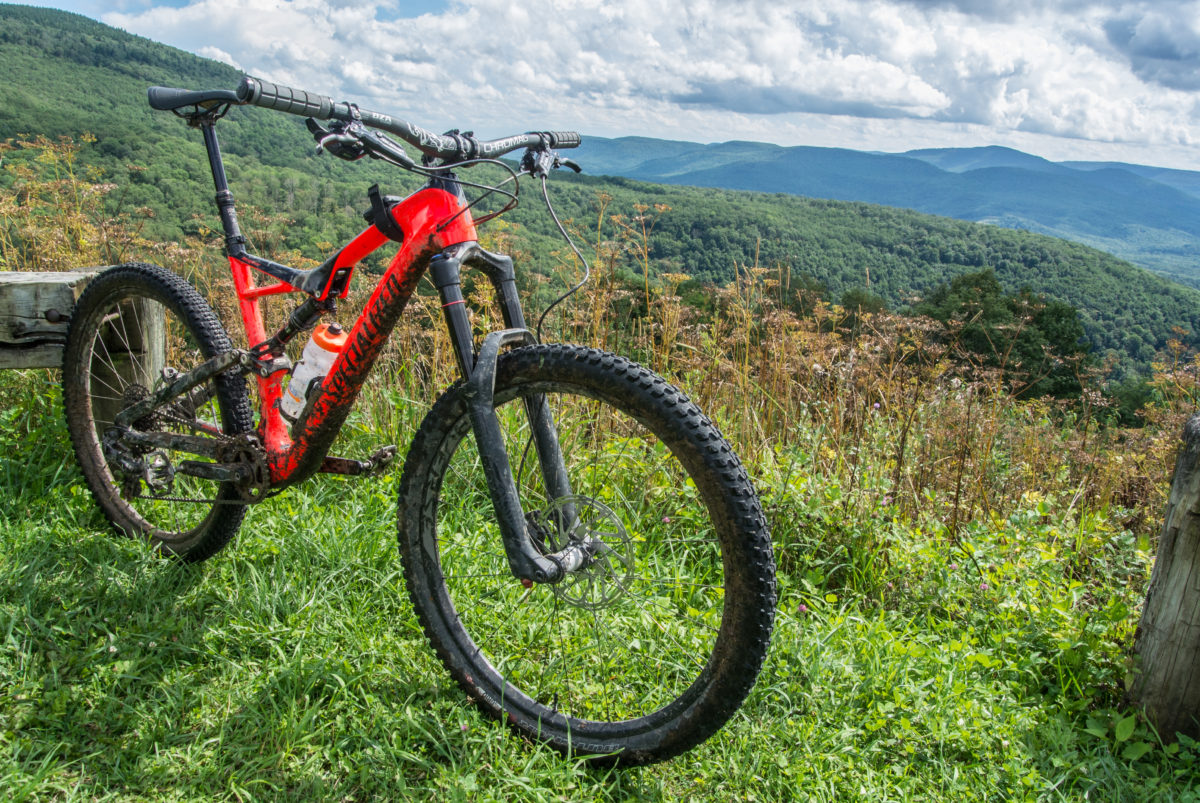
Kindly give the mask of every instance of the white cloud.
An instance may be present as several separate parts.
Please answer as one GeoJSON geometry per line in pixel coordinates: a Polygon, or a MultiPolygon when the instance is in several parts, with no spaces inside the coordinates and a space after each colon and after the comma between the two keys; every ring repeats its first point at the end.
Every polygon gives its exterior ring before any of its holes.
{"type": "Polygon", "coordinates": [[[237,69],[242,69],[236,60],[227,52],[219,48],[211,46],[205,46],[200,48],[196,51],[197,55],[210,59],[221,62],[237,69]]]}
{"type": "Polygon", "coordinates": [[[896,151],[955,138],[963,145],[1041,141],[1037,151],[1093,152],[1107,142],[1111,153],[1142,150],[1142,161],[1200,167],[1200,1],[1158,0],[1152,4],[1119,2],[984,0],[732,0],[453,0],[446,11],[396,19],[397,3],[374,0],[195,0],[187,5],[101,15],[109,24],[231,63],[269,80],[352,99],[431,127],[468,127],[490,136],[533,127],[572,128],[608,135],[631,133],[698,139],[759,138],[788,144],[854,140],[859,147],[896,151]],[[895,141],[899,133],[916,141],[895,141]]]}
{"type": "Polygon", "coordinates": [[[1200,90],[1200,2],[1166,2],[1149,6],[1142,4],[1122,8],[1105,22],[1104,29],[1110,43],[1127,59],[1133,72],[1145,81],[1177,89],[1200,90]]]}

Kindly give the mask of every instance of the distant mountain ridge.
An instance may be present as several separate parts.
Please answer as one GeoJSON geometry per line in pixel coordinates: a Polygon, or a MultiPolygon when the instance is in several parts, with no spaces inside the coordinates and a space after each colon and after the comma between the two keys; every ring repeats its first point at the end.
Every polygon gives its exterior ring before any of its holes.
{"type": "Polygon", "coordinates": [[[920,149],[908,151],[898,155],[919,159],[949,172],[960,173],[978,169],[1006,167],[1060,173],[1069,169],[1043,158],[1002,146],[983,146],[972,148],[920,149]]]}
{"type": "Polygon", "coordinates": [[[709,144],[632,137],[615,139],[587,138],[578,158],[590,172],[667,183],[790,194],[846,201],[863,201],[1052,235],[1085,243],[1182,282],[1200,287],[1200,172],[1121,163],[1052,161],[1004,147],[925,149],[892,154],[806,146],[789,147],[742,141],[709,144]]]}

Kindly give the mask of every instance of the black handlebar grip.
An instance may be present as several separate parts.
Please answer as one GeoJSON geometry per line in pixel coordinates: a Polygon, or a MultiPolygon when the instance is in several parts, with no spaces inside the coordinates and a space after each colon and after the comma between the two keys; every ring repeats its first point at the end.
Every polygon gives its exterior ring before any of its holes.
{"type": "Polygon", "coordinates": [[[581,136],[576,132],[563,131],[559,132],[547,132],[551,140],[550,147],[559,148],[572,148],[579,147],[581,143],[581,136]]]}
{"type": "Polygon", "coordinates": [[[242,103],[318,119],[330,119],[335,104],[329,97],[290,88],[248,77],[244,77],[237,90],[237,94],[242,103]]]}

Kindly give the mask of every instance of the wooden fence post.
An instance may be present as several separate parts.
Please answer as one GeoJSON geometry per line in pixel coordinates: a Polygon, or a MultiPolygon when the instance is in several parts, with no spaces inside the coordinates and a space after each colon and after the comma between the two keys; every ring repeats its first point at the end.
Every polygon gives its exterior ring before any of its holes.
{"type": "Polygon", "coordinates": [[[1200,413],[1191,417],[1184,427],[1182,448],[1177,460],[1157,555],[1135,640],[1135,650],[1138,661],[1130,693],[1132,699],[1143,706],[1147,716],[1165,740],[1174,740],[1177,731],[1193,737],[1200,736],[1200,413]]]}
{"type": "Polygon", "coordinates": [[[86,285],[96,274],[96,270],[73,272],[0,272],[0,368],[29,368],[60,367],[68,324],[76,301],[86,285]]]}
{"type": "MultiPolygon", "coordinates": [[[[0,272],[0,368],[61,368],[68,325],[76,302],[86,285],[101,269],[76,272],[0,272]]],[[[122,303],[117,310],[121,322],[120,331],[114,326],[106,327],[99,336],[104,340],[106,360],[93,364],[92,375],[97,388],[123,388],[133,383],[150,390],[160,378],[165,361],[165,319],[163,306],[145,299],[136,299],[122,303]]],[[[93,417],[98,422],[112,421],[128,400],[114,397],[111,391],[93,392],[93,417]]]]}

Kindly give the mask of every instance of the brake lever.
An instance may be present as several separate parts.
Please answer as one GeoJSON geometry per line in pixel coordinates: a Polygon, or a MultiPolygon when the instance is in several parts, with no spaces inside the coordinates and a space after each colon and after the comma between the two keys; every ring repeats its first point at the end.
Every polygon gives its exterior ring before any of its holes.
{"type": "Polygon", "coordinates": [[[374,158],[379,158],[397,165],[405,169],[415,168],[416,164],[402,147],[387,137],[372,131],[364,130],[360,140],[367,146],[367,152],[374,158]]]}
{"type": "Polygon", "coordinates": [[[567,167],[578,173],[582,172],[581,166],[569,159],[560,156],[552,150],[536,150],[531,148],[526,151],[521,163],[521,168],[526,172],[535,177],[547,177],[550,171],[562,167],[567,167]]]}
{"type": "Polygon", "coordinates": [[[351,161],[361,158],[365,153],[361,141],[361,129],[355,131],[355,124],[340,126],[335,126],[330,129],[323,127],[312,118],[307,118],[306,126],[317,142],[315,153],[319,155],[326,151],[339,158],[351,161]]]}
{"type": "Polygon", "coordinates": [[[332,143],[336,146],[341,144],[352,145],[359,145],[359,138],[355,136],[347,134],[335,132],[331,132],[317,141],[316,149],[316,153],[319,154],[326,149],[328,143],[332,143]]]}
{"type": "Polygon", "coordinates": [[[316,150],[318,154],[322,151],[325,138],[330,137],[331,131],[319,124],[315,119],[310,117],[305,120],[306,127],[318,143],[316,150]]]}

